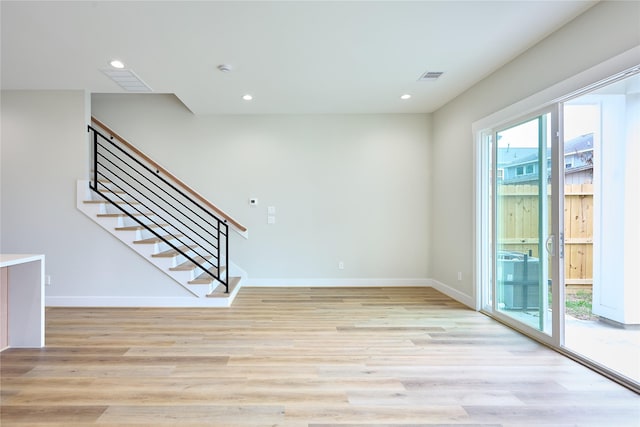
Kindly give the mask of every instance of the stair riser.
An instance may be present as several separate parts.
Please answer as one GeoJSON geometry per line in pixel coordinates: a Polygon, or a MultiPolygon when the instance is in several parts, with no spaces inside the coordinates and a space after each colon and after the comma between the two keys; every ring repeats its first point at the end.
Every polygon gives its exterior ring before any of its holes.
{"type": "MultiPolygon", "coordinates": [[[[152,243],[135,243],[141,241],[135,237],[140,232],[134,231],[116,231],[117,234],[124,233],[129,233],[132,237],[122,240],[126,243],[132,245],[136,247],[140,247],[145,253],[149,253],[149,255],[161,253],[170,250],[174,249],[170,244],[163,241],[152,243]]],[[[177,247],[192,243],[186,238],[181,236],[180,240],[176,239],[170,239],[170,243],[177,247]]],[[[155,236],[151,235],[149,237],[155,238],[155,236]]]]}
{"type": "MultiPolygon", "coordinates": [[[[140,225],[140,223],[132,218],[130,217],[124,216],[126,217],[122,217],[122,226],[136,226],[140,225]]],[[[148,219],[144,217],[140,216],[137,216],[136,219],[140,221],[144,224],[146,224],[151,225],[155,223],[159,224],[163,222],[154,217],[153,219],[148,219]]]]}
{"type": "Polygon", "coordinates": [[[125,212],[134,214],[137,213],[144,213],[148,211],[144,207],[136,205],[137,206],[131,206],[123,204],[118,207],[111,205],[106,201],[101,205],[103,209],[103,213],[121,213],[125,212]]]}
{"type": "MultiPolygon", "coordinates": [[[[145,229],[138,230],[117,230],[122,233],[133,233],[133,237],[132,241],[136,241],[148,239],[158,237],[152,231],[145,229]]],[[[170,235],[172,233],[177,236],[179,234],[171,227],[167,227],[163,228],[157,227],[152,227],[151,230],[162,236],[170,235]]],[[[126,236],[125,234],[122,236],[126,236]]],[[[187,240],[183,238],[183,240],[187,240]]]]}

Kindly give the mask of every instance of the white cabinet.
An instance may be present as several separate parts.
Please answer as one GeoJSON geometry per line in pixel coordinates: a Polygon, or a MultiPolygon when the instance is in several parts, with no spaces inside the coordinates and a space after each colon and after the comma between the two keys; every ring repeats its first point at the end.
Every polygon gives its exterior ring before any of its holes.
{"type": "Polygon", "coordinates": [[[0,254],[0,265],[2,281],[0,288],[0,342],[4,348],[39,348],[45,345],[44,283],[45,261],[44,255],[30,254],[0,254]]]}

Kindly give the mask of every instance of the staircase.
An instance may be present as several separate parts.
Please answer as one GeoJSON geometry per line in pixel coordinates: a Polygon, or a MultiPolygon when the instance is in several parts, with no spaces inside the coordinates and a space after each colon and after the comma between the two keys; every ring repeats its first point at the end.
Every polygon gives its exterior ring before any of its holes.
{"type": "MultiPolygon", "coordinates": [[[[103,228],[161,270],[187,291],[193,299],[187,305],[197,307],[229,307],[240,289],[242,279],[246,277],[246,272],[229,260],[229,229],[245,237],[248,233],[245,228],[96,119],[92,118],[93,125],[88,128],[93,140],[93,156],[92,179],[77,181],[77,208],[103,228]]],[[[185,306],[183,301],[175,306],[185,306]]]]}

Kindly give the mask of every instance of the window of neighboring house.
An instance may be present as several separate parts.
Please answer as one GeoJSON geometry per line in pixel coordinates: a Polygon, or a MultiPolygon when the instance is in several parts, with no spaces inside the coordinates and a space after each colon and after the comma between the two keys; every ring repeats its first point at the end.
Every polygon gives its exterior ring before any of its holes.
{"type": "Polygon", "coordinates": [[[533,174],[534,170],[534,168],[533,164],[531,164],[526,166],[526,174],[533,174]]]}
{"type": "Polygon", "coordinates": [[[520,167],[517,167],[516,171],[516,175],[519,176],[523,175],[524,173],[524,169],[521,165],[520,167]]]}

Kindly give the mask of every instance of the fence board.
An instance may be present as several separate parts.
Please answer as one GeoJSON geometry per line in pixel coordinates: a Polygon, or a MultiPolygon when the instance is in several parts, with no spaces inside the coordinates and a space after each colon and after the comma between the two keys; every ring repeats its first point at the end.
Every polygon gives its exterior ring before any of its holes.
{"type": "MultiPolygon", "coordinates": [[[[566,184],[565,189],[565,210],[564,214],[565,226],[565,277],[568,285],[592,286],[593,274],[593,184],[566,184]]],[[[538,218],[538,188],[534,185],[503,185],[498,189],[499,199],[497,212],[503,220],[498,226],[498,243],[501,250],[529,253],[535,257],[539,257],[540,253],[537,242],[538,218]]]]}

